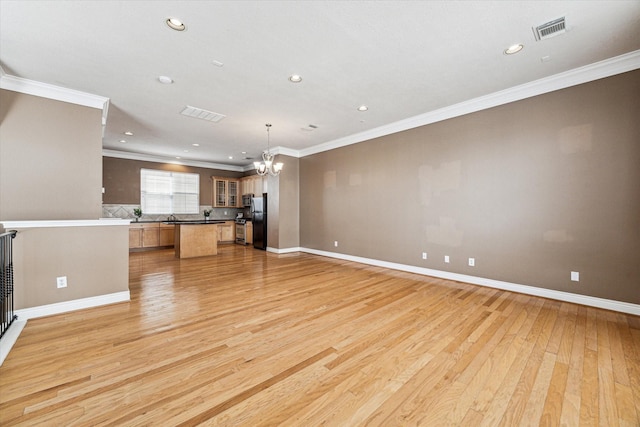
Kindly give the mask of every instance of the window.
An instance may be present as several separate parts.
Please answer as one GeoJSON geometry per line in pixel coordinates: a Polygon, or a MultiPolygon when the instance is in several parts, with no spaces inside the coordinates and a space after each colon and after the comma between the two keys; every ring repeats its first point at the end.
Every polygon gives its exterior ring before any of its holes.
{"type": "Polygon", "coordinates": [[[141,169],[141,208],[144,213],[149,214],[195,214],[199,213],[199,174],[171,172],[157,170],[141,169]]]}

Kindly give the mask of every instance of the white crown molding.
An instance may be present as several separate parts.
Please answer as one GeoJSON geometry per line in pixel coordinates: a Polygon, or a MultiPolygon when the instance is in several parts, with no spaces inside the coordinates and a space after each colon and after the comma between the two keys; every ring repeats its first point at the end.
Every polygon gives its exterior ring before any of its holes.
{"type": "Polygon", "coordinates": [[[270,152],[275,155],[279,155],[279,154],[288,156],[293,157],[300,157],[300,151],[298,150],[288,148],[286,147],[278,146],[271,149],[270,148],[270,152]]]}
{"type": "Polygon", "coordinates": [[[640,305],[636,304],[577,294],[537,287],[467,275],[443,271],[384,261],[349,255],[301,247],[295,248],[275,249],[271,251],[279,254],[298,251],[323,256],[396,270],[445,279],[498,289],[535,296],[568,302],[640,316],[640,305]]]}
{"type": "Polygon", "coordinates": [[[585,66],[517,86],[436,110],[366,131],[324,143],[298,151],[298,158],[346,146],[449,119],[471,113],[547,93],[630,71],[640,68],[640,49],[632,52],[585,66]]]}
{"type": "Polygon", "coordinates": [[[111,304],[130,301],[130,290],[120,292],[79,299],[67,301],[29,308],[14,310],[19,320],[27,320],[35,318],[64,313],[77,310],[96,307],[111,304]]]}
{"type": "Polygon", "coordinates": [[[242,167],[242,172],[254,171],[255,169],[255,168],[252,162],[251,164],[245,165],[247,166],[242,167]]]}
{"type": "Polygon", "coordinates": [[[45,83],[13,76],[7,74],[2,70],[0,73],[0,88],[3,89],[26,94],[70,103],[102,110],[102,122],[103,128],[106,124],[109,104],[109,98],[45,83]]]}
{"type": "Polygon", "coordinates": [[[103,149],[102,154],[105,157],[119,158],[124,159],[144,161],[159,163],[165,163],[183,165],[189,166],[223,170],[238,172],[244,172],[253,169],[253,165],[243,166],[238,166],[223,164],[190,160],[184,160],[170,159],[165,157],[153,155],[128,152],[119,151],[115,150],[103,149]]]}
{"type": "MultiPolygon", "coordinates": [[[[280,146],[273,149],[273,154],[281,154],[297,158],[319,153],[445,120],[569,87],[608,77],[640,68],[640,49],[625,54],[507,89],[402,120],[366,131],[323,143],[301,150],[296,150],[280,146]]],[[[109,98],[7,75],[0,67],[0,88],[101,109],[103,113],[103,127],[106,123],[109,103],[109,98]]],[[[241,172],[253,170],[253,165],[237,166],[195,161],[175,161],[159,156],[131,153],[104,149],[103,156],[163,163],[171,163],[241,172]]]]}

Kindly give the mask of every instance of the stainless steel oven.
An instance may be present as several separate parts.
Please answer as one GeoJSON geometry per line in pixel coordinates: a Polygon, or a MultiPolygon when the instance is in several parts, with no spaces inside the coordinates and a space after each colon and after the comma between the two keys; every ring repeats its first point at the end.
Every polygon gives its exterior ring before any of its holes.
{"type": "Polygon", "coordinates": [[[236,219],[235,223],[236,231],[236,243],[239,244],[246,245],[247,240],[246,235],[247,230],[246,223],[246,219],[236,219]]]}

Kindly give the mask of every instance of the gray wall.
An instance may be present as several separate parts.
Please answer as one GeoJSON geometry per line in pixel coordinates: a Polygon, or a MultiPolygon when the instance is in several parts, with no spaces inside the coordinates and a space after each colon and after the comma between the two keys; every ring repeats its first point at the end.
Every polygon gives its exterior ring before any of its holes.
{"type": "Polygon", "coordinates": [[[95,109],[0,89],[0,220],[30,220],[99,219],[101,212],[102,154],[102,110],[95,109]]]}
{"type": "Polygon", "coordinates": [[[93,226],[89,227],[65,227],[18,229],[18,234],[14,241],[15,286],[15,299],[16,309],[28,308],[127,291],[128,287],[128,226],[93,226]],[[59,289],[56,285],[56,277],[66,276],[68,287],[59,289]]]}
{"type": "Polygon", "coordinates": [[[200,177],[200,205],[212,205],[213,187],[211,176],[238,178],[244,175],[240,172],[236,172],[166,163],[151,162],[107,157],[103,157],[103,175],[102,180],[105,190],[103,197],[103,203],[112,204],[140,204],[140,168],[189,173],[198,173],[200,177]]]}
{"type": "Polygon", "coordinates": [[[300,245],[305,247],[587,295],[640,304],[640,71],[634,71],[361,143],[302,158],[300,162],[300,245]],[[580,283],[570,282],[570,271],[580,271],[580,283]],[[476,267],[467,266],[468,257],[475,257],[476,267]],[[444,255],[452,257],[449,265],[443,262],[444,255]],[[428,252],[428,260],[421,260],[421,252],[428,252]]]}
{"type": "MultiPolygon", "coordinates": [[[[101,212],[102,162],[102,114],[101,110],[4,90],[0,90],[0,220],[62,220],[99,219],[101,212]]],[[[43,228],[19,228],[14,242],[15,308],[20,309],[116,293],[128,290],[128,226],[108,226],[43,228]],[[60,289],[55,285],[58,276],[68,276],[68,287],[60,289]]]]}
{"type": "Polygon", "coordinates": [[[283,169],[278,177],[267,176],[268,202],[268,246],[274,248],[299,248],[299,228],[300,224],[299,217],[299,159],[278,154],[277,161],[284,163],[283,169]]]}

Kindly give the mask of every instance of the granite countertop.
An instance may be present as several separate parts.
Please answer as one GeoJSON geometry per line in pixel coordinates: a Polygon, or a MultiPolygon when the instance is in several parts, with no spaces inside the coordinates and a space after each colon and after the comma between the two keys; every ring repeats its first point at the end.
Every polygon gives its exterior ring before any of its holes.
{"type": "Polygon", "coordinates": [[[228,220],[211,220],[207,221],[201,220],[180,220],[176,221],[160,221],[165,224],[184,225],[198,225],[217,224],[221,224],[226,222],[228,220]]]}
{"type": "Polygon", "coordinates": [[[178,220],[174,221],[160,220],[144,220],[136,221],[130,218],[131,224],[142,223],[150,224],[153,223],[176,224],[180,224],[187,223],[185,224],[193,223],[191,224],[198,223],[221,223],[229,221],[235,221],[235,218],[231,218],[227,219],[212,219],[206,222],[203,220],[178,220]]]}

